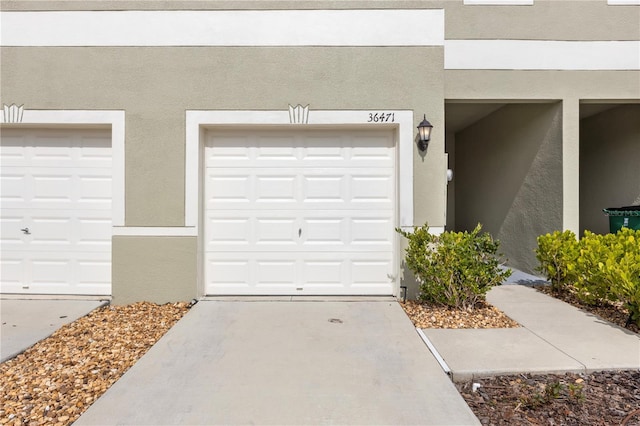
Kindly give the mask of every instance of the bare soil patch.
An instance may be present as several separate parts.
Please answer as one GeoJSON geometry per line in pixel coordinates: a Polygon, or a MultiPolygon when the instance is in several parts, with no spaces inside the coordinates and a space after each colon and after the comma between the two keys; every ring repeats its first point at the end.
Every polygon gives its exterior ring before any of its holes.
{"type": "Polygon", "coordinates": [[[123,306],[105,306],[74,322],[64,326],[47,339],[43,340],[16,357],[0,364],[0,425],[70,425],[99,397],[115,382],[188,311],[188,303],[178,303],[160,305],[144,302],[123,306]]]}

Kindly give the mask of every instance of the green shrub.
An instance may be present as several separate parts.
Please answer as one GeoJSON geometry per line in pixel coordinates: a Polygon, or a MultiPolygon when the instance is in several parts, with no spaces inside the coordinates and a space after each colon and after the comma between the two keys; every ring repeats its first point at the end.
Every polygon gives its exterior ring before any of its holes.
{"type": "Polygon", "coordinates": [[[576,263],[579,253],[578,242],[574,233],[570,231],[557,231],[552,234],[541,235],[537,239],[538,247],[535,252],[540,265],[537,270],[544,274],[551,283],[553,289],[558,291],[564,288],[571,279],[571,274],[575,271],[576,263]]]}
{"type": "Polygon", "coordinates": [[[539,237],[536,255],[540,263],[540,270],[546,273],[554,288],[567,288],[574,291],[578,298],[589,305],[610,301],[621,301],[629,311],[629,319],[640,326],[640,231],[623,228],[615,234],[600,235],[587,231],[579,241],[575,241],[574,234],[569,231],[552,233],[539,237]]]}
{"type": "Polygon", "coordinates": [[[610,290],[612,294],[610,299],[616,299],[624,303],[629,312],[630,320],[634,322],[640,327],[640,230],[633,230],[626,228],[622,228],[616,235],[615,239],[609,247],[609,253],[604,263],[605,277],[605,284],[610,290]]]}
{"type": "Polygon", "coordinates": [[[577,297],[584,303],[593,305],[607,300],[612,301],[615,299],[609,282],[610,268],[606,265],[610,261],[613,254],[611,248],[616,239],[614,234],[599,235],[586,230],[583,236],[578,243],[579,251],[576,268],[572,275],[573,279],[572,282],[577,297]]]}
{"type": "Polygon", "coordinates": [[[414,228],[413,232],[405,232],[399,228],[395,230],[408,239],[408,244],[405,257],[406,265],[413,273],[420,286],[420,300],[463,309],[473,309],[478,302],[485,299],[487,291],[493,286],[497,285],[512,274],[510,270],[501,271],[496,255],[499,247],[499,242],[493,240],[488,233],[481,234],[480,224],[471,232],[444,232],[438,236],[430,234],[426,225],[414,228]]]}

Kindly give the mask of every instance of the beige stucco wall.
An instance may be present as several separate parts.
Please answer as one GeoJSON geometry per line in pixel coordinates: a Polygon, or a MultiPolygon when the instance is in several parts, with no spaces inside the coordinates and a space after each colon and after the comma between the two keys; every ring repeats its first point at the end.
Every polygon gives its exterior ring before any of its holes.
{"type": "Polygon", "coordinates": [[[640,206],[640,104],[622,105],[580,121],[580,225],[581,233],[586,229],[599,233],[609,233],[609,219],[602,213],[602,208],[636,205],[640,206]]]}
{"type": "Polygon", "coordinates": [[[507,105],[460,132],[456,136],[456,191],[455,195],[456,213],[455,221],[457,230],[471,230],[480,222],[484,229],[501,241],[501,250],[507,257],[510,265],[528,272],[533,272],[536,264],[533,252],[538,235],[562,228],[562,122],[561,107],[559,103],[541,104],[513,104],[507,105]]]}
{"type": "Polygon", "coordinates": [[[424,112],[435,128],[429,150],[424,159],[416,154],[415,179],[422,183],[415,188],[415,217],[418,224],[428,220],[436,226],[444,226],[443,203],[444,163],[442,48],[315,48],[4,48],[2,55],[2,102],[24,104],[26,109],[123,109],[126,114],[126,226],[184,226],[184,190],[185,110],[286,110],[289,104],[310,104],[311,115],[314,109],[411,109],[416,111],[416,126],[424,112]]]}
{"type": "MultiPolygon", "coordinates": [[[[336,110],[362,109],[385,110],[415,110],[415,126],[425,113],[435,128],[429,149],[424,157],[414,153],[414,223],[430,222],[433,226],[444,226],[444,182],[443,47],[351,48],[347,47],[261,48],[2,48],[1,102],[23,104],[26,109],[96,109],[125,110],[125,226],[179,227],[185,225],[185,110],[287,110],[289,104],[310,104],[310,114],[319,109],[336,110]]],[[[155,270],[164,268],[156,255],[126,256],[137,250],[156,250],[146,237],[114,238],[113,294],[117,301],[146,296],[156,301],[174,298],[188,299],[198,296],[195,275],[182,268],[183,280],[171,274],[155,274],[155,270]],[[136,279],[135,288],[127,274],[133,270],[155,276],[154,280],[136,279]]],[[[152,239],[169,247],[181,240],[167,237],[152,239]]],[[[184,252],[177,264],[187,262],[184,252]]],[[[195,247],[197,238],[190,237],[195,247]]]]}
{"type": "Polygon", "coordinates": [[[196,238],[183,237],[135,237],[115,236],[112,242],[113,251],[112,264],[112,287],[114,304],[126,304],[143,300],[159,303],[190,300],[195,297],[200,297],[197,293],[197,243],[196,238]]]}
{"type": "Polygon", "coordinates": [[[448,168],[452,170],[453,174],[453,179],[447,183],[447,194],[446,207],[447,205],[446,226],[446,230],[455,230],[455,207],[456,175],[455,136],[455,132],[447,129],[445,141],[445,149],[448,156],[448,168]]]}
{"type": "MultiPolygon", "coordinates": [[[[241,110],[252,109],[285,110],[288,104],[310,104],[312,115],[314,109],[414,109],[416,126],[424,113],[435,127],[429,148],[424,158],[414,150],[414,223],[444,226],[446,201],[444,100],[542,102],[561,101],[576,114],[579,99],[640,99],[639,71],[476,71],[444,70],[443,47],[363,47],[233,48],[227,47],[81,48],[2,48],[0,64],[0,102],[24,104],[26,109],[121,109],[126,113],[126,226],[184,226],[184,204],[185,110],[241,110]]],[[[445,39],[640,40],[638,6],[606,6],[606,0],[536,0],[533,6],[464,6],[461,0],[334,1],[324,0],[244,1],[240,0],[194,1],[119,1],[0,0],[1,10],[116,10],[229,9],[441,8],[445,9],[445,39]]],[[[196,261],[197,237],[114,237],[114,294],[117,302],[145,298],[157,301],[186,300],[199,295],[191,263],[196,261]],[[183,279],[167,274],[155,274],[164,267],[163,253],[174,253],[173,265],[183,279]],[[140,279],[134,289],[128,274],[154,276],[153,280],[140,279]],[[162,250],[154,254],[156,243],[162,250]]],[[[577,120],[558,120],[558,103],[550,111],[542,108],[540,124],[552,133],[543,150],[543,156],[557,148],[557,125],[563,128],[565,150],[572,158],[564,158],[565,176],[559,178],[565,187],[578,189],[577,120]]],[[[564,213],[578,210],[577,196],[571,197],[564,191],[564,213]]],[[[536,139],[533,134],[506,126],[520,140],[536,139]]],[[[526,111],[513,112],[510,105],[501,114],[511,113],[518,117],[533,113],[535,106],[529,104],[526,111]]],[[[553,179],[558,179],[556,167],[562,152],[551,160],[553,179]]],[[[457,183],[460,165],[456,164],[451,192],[457,183]]],[[[461,208],[449,202],[450,216],[461,208]]],[[[521,201],[517,207],[525,211],[529,201],[521,201]]],[[[509,123],[498,114],[497,124],[509,123]]],[[[557,192],[549,195],[556,203],[557,192]]],[[[504,156],[499,144],[494,148],[504,156]]]]}
{"type": "Polygon", "coordinates": [[[558,100],[567,98],[576,99],[605,99],[609,100],[618,99],[640,99],[640,71],[531,71],[487,70],[445,70],[445,99],[464,100],[481,100],[485,101],[496,100],[558,100]]]}

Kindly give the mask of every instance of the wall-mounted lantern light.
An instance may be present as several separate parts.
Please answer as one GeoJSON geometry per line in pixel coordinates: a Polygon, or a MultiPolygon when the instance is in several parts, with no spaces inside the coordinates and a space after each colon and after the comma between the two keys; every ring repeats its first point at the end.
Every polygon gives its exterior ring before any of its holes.
{"type": "Polygon", "coordinates": [[[433,127],[430,123],[426,118],[426,113],[423,120],[417,127],[419,131],[419,138],[417,143],[418,149],[422,152],[426,150],[430,139],[431,131],[433,127]]]}

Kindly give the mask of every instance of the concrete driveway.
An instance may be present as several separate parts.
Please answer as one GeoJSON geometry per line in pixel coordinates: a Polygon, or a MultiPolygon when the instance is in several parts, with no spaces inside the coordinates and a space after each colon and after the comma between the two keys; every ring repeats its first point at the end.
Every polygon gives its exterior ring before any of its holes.
{"type": "Polygon", "coordinates": [[[85,300],[42,300],[8,299],[2,298],[0,302],[1,331],[0,336],[0,363],[21,353],[41,340],[48,337],[61,327],[86,315],[93,310],[108,303],[107,301],[85,300]]]}
{"type": "Polygon", "coordinates": [[[422,341],[399,305],[391,299],[382,298],[377,301],[201,301],[87,411],[75,424],[80,425],[134,424],[138,425],[199,424],[379,424],[462,425],[479,423],[422,341]]]}

